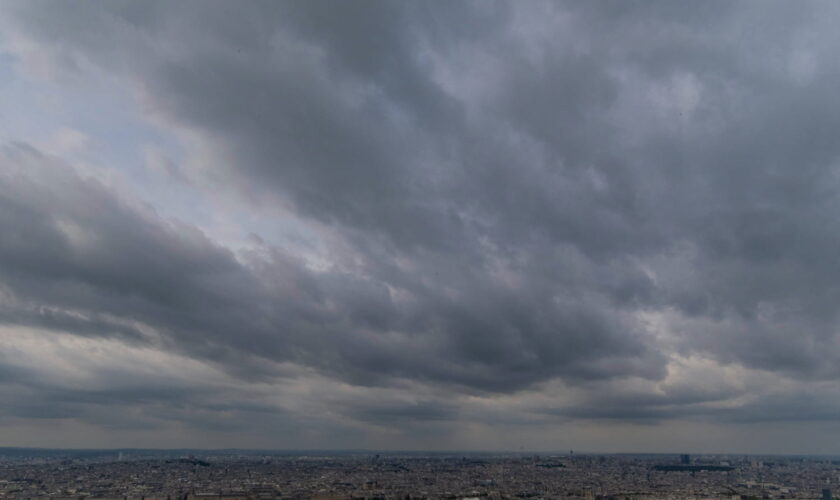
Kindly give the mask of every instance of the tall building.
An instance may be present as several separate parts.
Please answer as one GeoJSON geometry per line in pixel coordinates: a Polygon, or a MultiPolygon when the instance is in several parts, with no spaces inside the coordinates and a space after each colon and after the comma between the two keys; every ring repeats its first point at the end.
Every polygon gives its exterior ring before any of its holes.
{"type": "Polygon", "coordinates": [[[832,500],[832,494],[830,489],[829,488],[825,488],[823,489],[822,490],[822,500],[832,500]]]}
{"type": "Polygon", "coordinates": [[[681,454],[680,457],[680,463],[684,465],[689,465],[691,461],[690,459],[690,455],[688,454],[681,454]]]}

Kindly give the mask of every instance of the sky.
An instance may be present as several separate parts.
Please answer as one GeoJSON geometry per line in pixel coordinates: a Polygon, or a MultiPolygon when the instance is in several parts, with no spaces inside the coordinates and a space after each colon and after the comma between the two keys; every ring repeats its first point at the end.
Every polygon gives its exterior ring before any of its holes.
{"type": "Polygon", "coordinates": [[[0,445],[50,447],[153,447],[739,453],[840,453],[840,112],[839,5],[835,2],[507,1],[124,2],[12,0],[0,4],[0,415],[0,445]]]}

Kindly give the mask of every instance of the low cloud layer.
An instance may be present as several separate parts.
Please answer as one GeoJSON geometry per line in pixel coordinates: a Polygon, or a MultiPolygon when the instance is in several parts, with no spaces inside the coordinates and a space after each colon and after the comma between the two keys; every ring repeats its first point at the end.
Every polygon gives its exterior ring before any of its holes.
{"type": "Polygon", "coordinates": [[[740,3],[402,3],[365,1],[342,3],[9,3],[0,10],[0,71],[10,83],[0,88],[3,147],[0,157],[0,387],[10,445],[136,445],[155,432],[163,446],[179,435],[178,446],[567,448],[668,450],[668,445],[727,451],[826,451],[819,435],[840,419],[840,344],[837,315],[840,235],[838,170],[840,106],[832,96],[839,83],[831,3],[740,3]],[[745,424],[766,436],[785,435],[769,445],[736,436],[745,424]],[[684,437],[692,429],[714,430],[714,440],[684,437]]]}

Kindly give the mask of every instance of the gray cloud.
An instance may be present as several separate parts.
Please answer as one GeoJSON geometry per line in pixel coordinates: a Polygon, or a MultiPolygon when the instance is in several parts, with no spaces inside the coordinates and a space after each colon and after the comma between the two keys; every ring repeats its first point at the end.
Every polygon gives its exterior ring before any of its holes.
{"type": "Polygon", "coordinates": [[[127,204],[94,180],[81,178],[69,167],[24,146],[11,146],[5,151],[4,202],[16,216],[3,229],[7,235],[0,253],[5,262],[4,281],[9,290],[6,322],[88,335],[119,336],[135,342],[169,346],[222,364],[241,375],[259,376],[262,361],[304,363],[363,384],[382,383],[381,375],[436,380],[484,390],[509,391],[551,376],[611,377],[628,371],[655,374],[642,366],[652,356],[627,330],[633,326],[581,302],[558,306],[524,302],[513,290],[491,289],[478,277],[466,278],[457,295],[443,300],[421,283],[409,282],[400,286],[416,296],[414,307],[403,309],[393,302],[386,282],[338,271],[314,271],[276,247],[261,257],[246,252],[244,265],[229,251],[211,242],[198,229],[162,219],[152,212],[127,204]]]}
{"type": "MultiPolygon", "coordinates": [[[[394,387],[407,381],[443,392],[422,400],[368,402],[364,409],[336,402],[336,408],[360,422],[458,421],[460,396],[505,397],[558,381],[590,395],[536,412],[573,418],[648,421],[693,416],[746,421],[761,412],[787,420],[796,401],[762,387],[675,386],[667,392],[632,392],[615,381],[666,382],[675,357],[703,357],[723,366],[770,373],[794,385],[803,380],[829,381],[838,378],[836,226],[839,107],[831,97],[838,81],[829,4],[673,3],[401,3],[367,1],[348,3],[138,3],[10,4],[3,11],[12,53],[25,63],[32,45],[60,79],[104,73],[133,88],[147,116],[164,129],[188,131],[202,153],[176,171],[195,190],[220,189],[257,214],[285,210],[329,240],[325,266],[313,265],[312,256],[257,237],[250,248],[232,248],[162,207],[150,207],[24,144],[9,145],[0,160],[0,322],[166,350],[219,367],[234,378],[264,384],[295,377],[288,364],[354,387],[394,387]]],[[[143,393],[116,390],[96,393],[108,400],[143,400],[143,393]]],[[[833,402],[817,415],[832,415],[833,402]]]]}

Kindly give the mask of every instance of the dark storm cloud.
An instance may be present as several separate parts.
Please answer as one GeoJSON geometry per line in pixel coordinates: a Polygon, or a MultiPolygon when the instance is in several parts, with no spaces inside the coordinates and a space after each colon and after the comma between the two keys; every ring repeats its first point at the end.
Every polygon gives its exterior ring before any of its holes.
{"type": "Polygon", "coordinates": [[[485,290],[490,286],[478,280],[464,283],[457,296],[444,299],[417,282],[413,306],[403,307],[393,301],[384,282],[340,272],[318,272],[307,269],[300,261],[276,249],[267,249],[263,256],[245,253],[246,266],[195,228],[163,219],[146,207],[130,205],[96,181],[78,176],[71,167],[23,145],[8,146],[3,154],[2,199],[6,209],[1,229],[6,236],[0,246],[5,296],[3,322],[81,334],[123,338],[143,345],[168,346],[220,364],[242,377],[271,376],[273,362],[291,361],[318,368],[361,384],[388,383],[382,376],[428,379],[480,389],[509,391],[558,374],[574,378],[606,377],[628,372],[652,373],[644,366],[651,354],[635,341],[620,320],[581,303],[556,306],[534,317],[534,308],[511,290],[485,290]],[[560,346],[552,336],[567,331],[560,346]]]}
{"type": "MultiPolygon", "coordinates": [[[[196,133],[212,153],[193,180],[228,185],[257,209],[289,206],[300,219],[326,226],[344,246],[328,270],[314,270],[303,256],[268,245],[235,255],[192,226],[164,218],[22,145],[6,150],[0,186],[0,275],[4,288],[0,322],[171,347],[254,381],[279,374],[276,363],[290,361],[353,384],[384,385],[403,378],[470,393],[509,393],[559,378],[572,385],[625,377],[661,380],[673,351],[811,380],[837,378],[838,212],[839,103],[833,97],[840,73],[832,59],[838,41],[824,21],[831,4],[739,3],[404,3],[356,2],[21,4],[8,6],[5,16],[18,37],[37,46],[65,76],[87,71],[111,72],[136,89],[148,113],[163,124],[196,133]],[[649,325],[651,314],[670,318],[666,334],[649,325]]],[[[685,388],[656,400],[621,397],[585,402],[557,413],[580,418],[650,418],[682,416],[730,396],[685,388]]],[[[447,401],[412,407],[372,406],[356,413],[361,420],[456,418],[447,401]]]]}

